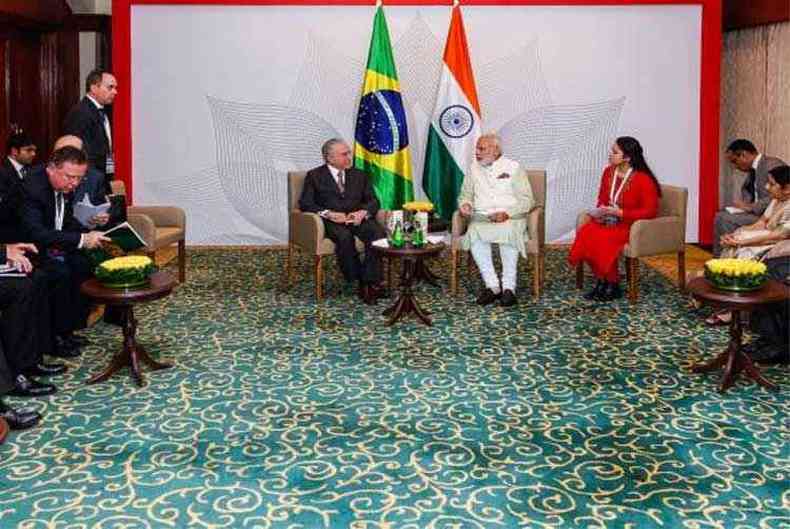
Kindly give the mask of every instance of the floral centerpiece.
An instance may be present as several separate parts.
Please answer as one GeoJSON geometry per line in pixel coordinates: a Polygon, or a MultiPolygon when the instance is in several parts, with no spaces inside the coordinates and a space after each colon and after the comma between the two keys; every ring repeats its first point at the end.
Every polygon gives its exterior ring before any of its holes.
{"type": "Polygon", "coordinates": [[[402,208],[407,211],[414,212],[426,212],[430,213],[434,210],[434,206],[431,202],[427,201],[411,201],[403,204],[402,208]]]}
{"type": "Polygon", "coordinates": [[[746,259],[726,258],[708,260],[705,264],[705,277],[716,288],[725,290],[742,291],[755,290],[763,286],[767,278],[767,268],[765,264],[757,261],[746,259]]]}
{"type": "Polygon", "coordinates": [[[150,257],[134,255],[134,256],[119,257],[107,260],[98,265],[95,270],[96,279],[104,285],[111,288],[125,288],[137,286],[141,286],[147,283],[151,274],[155,271],[155,266],[150,257]]]}

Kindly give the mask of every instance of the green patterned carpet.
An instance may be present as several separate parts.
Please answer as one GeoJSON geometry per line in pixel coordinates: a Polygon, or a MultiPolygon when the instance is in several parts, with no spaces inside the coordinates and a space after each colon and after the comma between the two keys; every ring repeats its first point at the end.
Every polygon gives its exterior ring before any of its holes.
{"type": "Polygon", "coordinates": [[[140,339],[153,354],[176,361],[176,368],[145,375],[149,385],[139,390],[124,373],[94,387],[83,384],[121,344],[119,329],[99,323],[87,333],[93,342],[66,376],[54,379],[62,391],[50,398],[24,401],[45,414],[41,427],[12,435],[0,449],[0,525],[3,529],[316,528],[392,529],[589,528],[787,529],[790,525],[790,435],[787,369],[769,368],[767,376],[784,387],[773,393],[741,380],[723,397],[716,392],[718,374],[690,375],[688,365],[721,350],[727,340],[724,329],[707,329],[668,282],[643,266],[641,302],[633,309],[624,301],[605,307],[583,301],[573,287],[574,273],[566,267],[564,248],[548,254],[546,294],[538,304],[527,298],[531,272],[524,270],[518,310],[481,309],[472,303],[476,292],[464,289],[458,298],[423,284],[418,295],[436,320],[432,329],[408,320],[386,329],[379,308],[358,305],[350,292],[341,293],[333,261],[329,263],[328,300],[315,306],[307,259],[298,272],[304,280],[289,293],[281,291],[284,251],[191,251],[187,283],[167,299],[140,307],[140,339]]]}

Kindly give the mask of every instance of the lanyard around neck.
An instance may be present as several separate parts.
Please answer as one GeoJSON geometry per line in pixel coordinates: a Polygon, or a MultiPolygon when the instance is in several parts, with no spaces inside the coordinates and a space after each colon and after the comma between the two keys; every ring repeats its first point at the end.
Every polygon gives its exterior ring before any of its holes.
{"type": "Polygon", "coordinates": [[[612,181],[610,187],[610,200],[609,204],[612,206],[616,206],[620,196],[630,176],[633,171],[633,168],[629,168],[622,180],[620,186],[615,190],[616,179],[617,175],[617,170],[613,168],[612,181]]]}

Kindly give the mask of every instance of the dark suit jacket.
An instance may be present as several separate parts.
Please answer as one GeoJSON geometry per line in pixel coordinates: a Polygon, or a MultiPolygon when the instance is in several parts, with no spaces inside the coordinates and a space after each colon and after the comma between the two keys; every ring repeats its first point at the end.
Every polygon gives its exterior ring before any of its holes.
{"type": "Polygon", "coordinates": [[[62,231],[55,230],[55,195],[48,176],[45,166],[38,166],[26,178],[24,182],[25,200],[22,210],[21,219],[27,240],[37,245],[40,254],[44,255],[47,249],[58,249],[66,251],[76,250],[81,238],[81,234],[86,231],[73,216],[72,196],[64,194],[65,206],[64,219],[62,231]]]}
{"type": "Polygon", "coordinates": [[[21,210],[24,199],[23,183],[18,173],[6,156],[0,166],[0,242],[8,243],[11,242],[19,242],[24,240],[24,234],[21,228],[20,222],[21,210]]]}
{"type": "Polygon", "coordinates": [[[317,213],[324,210],[329,210],[346,213],[362,209],[367,210],[370,216],[374,218],[379,209],[379,204],[374,194],[369,176],[364,172],[355,168],[351,168],[345,171],[345,191],[342,195],[327,165],[324,165],[311,170],[307,173],[299,203],[301,211],[317,213]]]}
{"type": "Polygon", "coordinates": [[[84,149],[88,154],[89,163],[104,175],[106,171],[106,161],[110,151],[109,142],[104,126],[104,117],[90,99],[86,96],[70,110],[65,119],[63,133],[75,135],[83,139],[84,149]]]}
{"type": "MultiPolygon", "coordinates": [[[[766,185],[768,181],[769,171],[778,166],[787,165],[781,159],[763,154],[755,171],[755,177],[756,195],[752,209],[753,214],[762,215],[771,201],[771,197],[766,189],[766,185]]],[[[752,202],[752,197],[749,189],[749,178],[747,177],[741,189],[742,197],[745,202],[752,202]]]]}

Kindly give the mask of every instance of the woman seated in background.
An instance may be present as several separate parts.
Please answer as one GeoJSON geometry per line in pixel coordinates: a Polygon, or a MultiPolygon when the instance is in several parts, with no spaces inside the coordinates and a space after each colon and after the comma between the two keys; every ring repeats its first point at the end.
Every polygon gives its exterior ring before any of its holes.
{"type": "Polygon", "coordinates": [[[569,261],[572,266],[587,262],[597,279],[593,289],[583,296],[588,300],[609,301],[623,296],[619,284],[618,258],[629,239],[630,226],[637,220],[654,218],[657,214],[660,188],[657,180],[644,158],[642,146],[634,137],[618,137],[609,154],[609,166],[603,171],[597,202],[597,208],[590,213],[592,218],[577,230],[577,234],[569,255],[569,261]]]}
{"type": "MultiPolygon", "coordinates": [[[[771,201],[763,214],[755,223],[739,228],[733,232],[722,236],[721,242],[723,249],[721,258],[738,258],[760,260],[781,241],[790,238],[790,166],[779,166],[769,171],[766,187],[771,197],[771,201]]],[[[719,325],[728,324],[730,320],[730,312],[725,311],[714,313],[705,322],[712,325],[719,325]]]]}

